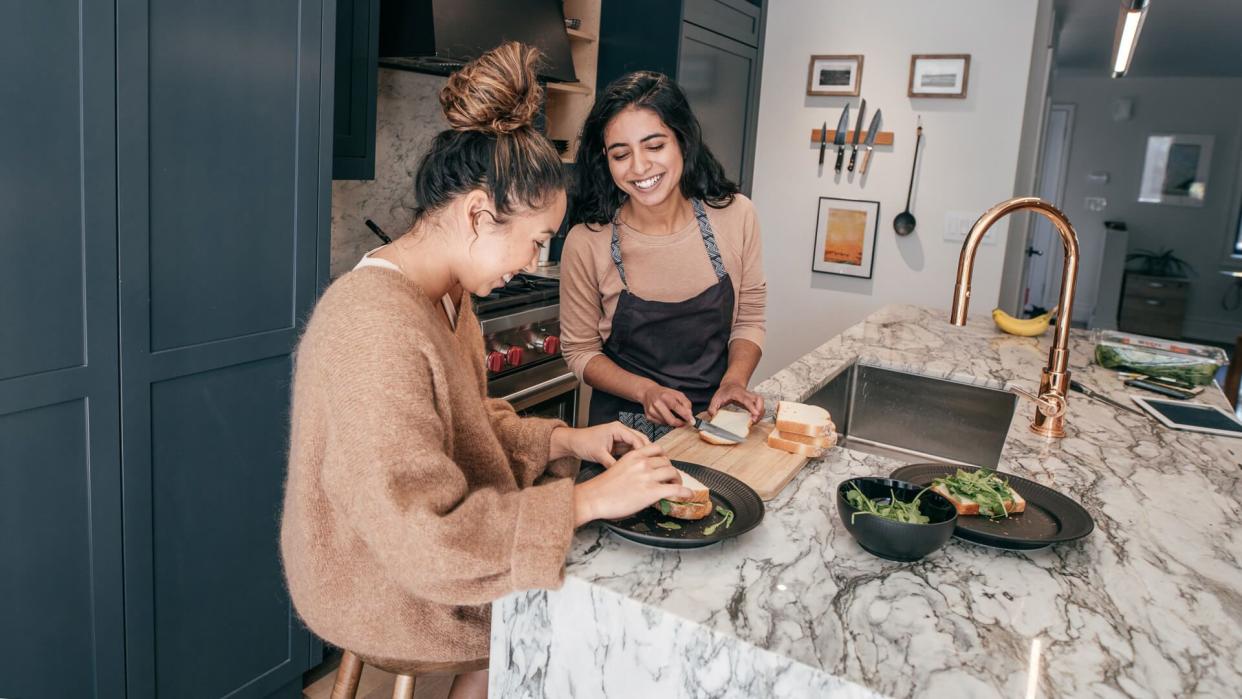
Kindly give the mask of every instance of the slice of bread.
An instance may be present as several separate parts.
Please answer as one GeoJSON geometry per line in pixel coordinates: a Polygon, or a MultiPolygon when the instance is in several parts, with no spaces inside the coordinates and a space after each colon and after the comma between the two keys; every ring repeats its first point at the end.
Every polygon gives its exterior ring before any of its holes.
{"type": "MultiPolygon", "coordinates": [[[[968,516],[979,515],[980,507],[979,503],[968,498],[959,498],[951,494],[947,487],[937,484],[930,489],[943,496],[953,503],[960,516],[968,516]]],[[[1024,498],[1010,487],[1011,499],[1005,501],[1005,509],[1008,514],[1022,513],[1025,509],[1026,503],[1024,498]]]]}
{"type": "Polygon", "coordinates": [[[662,500],[651,506],[669,516],[680,519],[693,520],[701,519],[711,514],[714,509],[710,496],[710,489],[698,480],[686,473],[679,471],[682,479],[682,485],[691,490],[692,494],[690,499],[682,501],[662,500]]]}
{"type": "Polygon", "coordinates": [[[837,445],[837,437],[834,424],[829,422],[828,428],[829,430],[826,435],[813,437],[797,434],[785,433],[778,430],[772,430],[777,438],[810,446],[826,449],[837,445]]]}
{"type": "MultiPolygon", "coordinates": [[[[722,409],[710,420],[711,424],[738,435],[744,439],[748,436],[751,425],[750,413],[722,409]]],[[[700,439],[712,444],[733,446],[739,443],[718,438],[704,431],[699,431],[700,439]]]]}
{"type": "Polygon", "coordinates": [[[814,437],[825,437],[832,433],[832,422],[829,412],[822,407],[785,401],[779,401],[775,417],[776,429],[785,434],[793,434],[814,437]]]}
{"type": "Polygon", "coordinates": [[[768,436],[766,444],[770,447],[808,458],[817,458],[823,455],[824,451],[835,444],[835,434],[830,433],[830,437],[813,438],[800,435],[789,435],[774,429],[768,436]],[[798,438],[811,441],[823,440],[826,442],[822,446],[798,440],[793,438],[798,438]]]}

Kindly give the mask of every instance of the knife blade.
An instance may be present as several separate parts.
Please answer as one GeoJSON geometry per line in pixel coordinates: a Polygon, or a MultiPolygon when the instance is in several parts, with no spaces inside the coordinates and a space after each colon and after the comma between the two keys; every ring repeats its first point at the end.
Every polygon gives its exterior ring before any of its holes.
{"type": "Polygon", "coordinates": [[[1077,392],[1081,393],[1088,398],[1101,402],[1117,409],[1136,414],[1145,417],[1149,417],[1148,414],[1134,407],[1125,405],[1106,396],[1093,389],[1087,387],[1075,379],[1071,379],[1069,383],[1071,390],[1077,392]]]}
{"type": "Polygon", "coordinates": [[[874,144],[880,128],[882,110],[877,109],[868,128],[868,133],[864,143],[864,151],[863,160],[860,169],[860,174],[866,174],[874,144]]]}
{"type": "Polygon", "coordinates": [[[837,148],[837,156],[834,170],[839,173],[842,169],[846,135],[849,122],[849,104],[847,103],[838,123],[833,143],[837,148]]]}
{"type": "Polygon", "coordinates": [[[852,141],[852,151],[847,170],[854,173],[858,151],[860,136],[862,132],[861,127],[864,121],[866,106],[866,100],[862,99],[852,141]]]}
{"type": "Polygon", "coordinates": [[[726,440],[735,443],[740,443],[746,440],[741,436],[705,421],[701,418],[696,416],[694,420],[694,426],[698,429],[718,438],[726,440]]]}
{"type": "Polygon", "coordinates": [[[824,162],[825,153],[827,138],[827,123],[825,121],[821,130],[821,134],[819,154],[819,165],[822,166],[824,162]]]}

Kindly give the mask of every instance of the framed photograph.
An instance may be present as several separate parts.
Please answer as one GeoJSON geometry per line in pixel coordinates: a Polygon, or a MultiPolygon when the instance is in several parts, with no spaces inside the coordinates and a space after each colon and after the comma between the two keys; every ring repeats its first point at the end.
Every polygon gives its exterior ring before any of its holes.
{"type": "Polygon", "coordinates": [[[1148,138],[1139,196],[1140,202],[1202,207],[1204,203],[1214,137],[1210,135],[1154,134],[1148,138]]]}
{"type": "Polygon", "coordinates": [[[860,92],[863,59],[863,55],[815,55],[811,57],[808,73],[807,95],[816,96],[858,96],[860,92]]]}
{"type": "Polygon", "coordinates": [[[970,61],[970,54],[934,54],[932,55],[912,55],[908,91],[908,97],[937,98],[966,98],[970,61]]]}
{"type": "Polygon", "coordinates": [[[879,215],[879,202],[825,197],[820,197],[813,251],[812,270],[818,272],[871,279],[874,263],[874,251],[879,215]]]}

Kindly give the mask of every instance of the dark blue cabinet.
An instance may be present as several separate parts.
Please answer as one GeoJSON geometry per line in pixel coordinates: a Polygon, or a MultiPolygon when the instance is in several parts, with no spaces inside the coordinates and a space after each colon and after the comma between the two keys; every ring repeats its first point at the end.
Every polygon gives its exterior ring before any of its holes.
{"type": "Polygon", "coordinates": [[[286,458],[289,379],[298,330],[327,275],[333,112],[334,0],[114,0],[99,2],[46,1],[6,5],[0,23],[0,264],[0,561],[0,697],[300,697],[302,673],[314,662],[314,642],[293,614],[279,566],[278,527],[286,458]]]}
{"type": "Polygon", "coordinates": [[[0,419],[0,697],[118,697],[125,692],[116,261],[117,254],[116,202],[115,33],[112,2],[39,1],[5,4],[0,27],[0,419]]]}
{"type": "Polygon", "coordinates": [[[336,26],[334,134],[333,145],[333,179],[374,179],[376,144],[377,68],[378,55],[380,0],[338,0],[336,26]]]}

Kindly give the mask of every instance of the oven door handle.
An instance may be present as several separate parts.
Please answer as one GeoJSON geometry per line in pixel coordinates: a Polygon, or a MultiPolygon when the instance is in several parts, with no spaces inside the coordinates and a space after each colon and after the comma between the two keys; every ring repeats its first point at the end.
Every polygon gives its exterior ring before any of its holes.
{"type": "Polygon", "coordinates": [[[521,389],[501,398],[511,403],[515,410],[520,411],[553,397],[576,390],[578,382],[575,374],[571,371],[521,389]]]}

